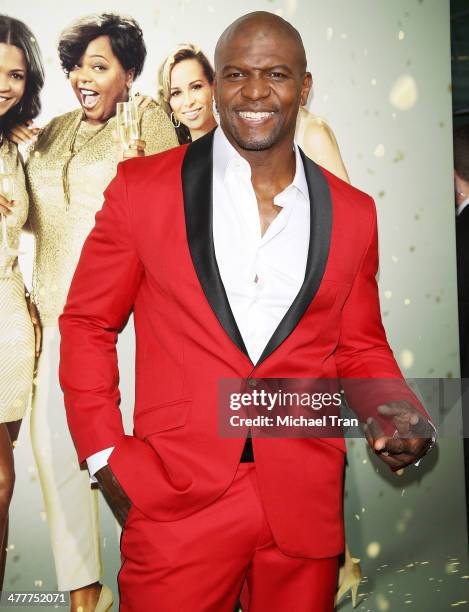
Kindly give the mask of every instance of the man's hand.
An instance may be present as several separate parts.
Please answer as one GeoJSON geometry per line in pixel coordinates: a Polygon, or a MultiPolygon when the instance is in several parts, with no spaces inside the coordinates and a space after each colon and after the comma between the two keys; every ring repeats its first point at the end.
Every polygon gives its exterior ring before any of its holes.
{"type": "Polygon", "coordinates": [[[123,528],[129,511],[131,506],[131,502],[118,482],[108,464],[96,472],[95,476],[98,481],[98,484],[108,504],[116,519],[123,528]]]}
{"type": "Polygon", "coordinates": [[[370,446],[377,455],[389,466],[392,471],[396,471],[414,463],[426,454],[432,444],[433,429],[425,417],[406,401],[398,401],[377,407],[378,412],[392,420],[396,430],[394,437],[386,437],[377,421],[370,417],[365,426],[365,435],[370,446]]]}

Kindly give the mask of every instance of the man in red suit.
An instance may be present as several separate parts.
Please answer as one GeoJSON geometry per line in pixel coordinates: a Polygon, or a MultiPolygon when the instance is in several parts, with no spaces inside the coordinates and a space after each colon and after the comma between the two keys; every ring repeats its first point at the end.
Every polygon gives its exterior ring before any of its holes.
{"type": "Polygon", "coordinates": [[[306,104],[312,83],[299,33],[289,24],[271,13],[257,12],[238,19],[220,36],[215,55],[215,96],[221,127],[193,143],[155,156],[124,162],[105,193],[105,204],[84,247],[60,324],[62,339],[60,372],[69,423],[80,461],[86,461],[124,529],[121,543],[122,567],[119,576],[122,611],[231,611],[244,584],[246,611],[332,611],[338,558],[343,548],[342,484],[345,447],[343,439],[222,438],[218,433],[217,402],[220,379],[244,379],[250,388],[268,378],[387,378],[401,383],[381,399],[381,416],[390,419],[394,431],[369,421],[367,438],[374,451],[394,470],[418,460],[432,444],[425,412],[404,384],[382,328],[376,282],[377,262],[376,214],[371,198],[317,166],[294,145],[295,124],[300,105],[306,104]],[[133,308],[137,343],[134,436],[124,436],[119,405],[116,339],[133,308]]]}

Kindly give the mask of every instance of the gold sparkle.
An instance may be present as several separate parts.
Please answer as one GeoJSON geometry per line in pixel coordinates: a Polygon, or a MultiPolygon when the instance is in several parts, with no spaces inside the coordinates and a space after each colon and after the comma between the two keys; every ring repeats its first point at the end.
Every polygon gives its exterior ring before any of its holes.
{"type": "Polygon", "coordinates": [[[384,595],[380,594],[379,593],[376,597],[376,601],[377,607],[380,612],[385,612],[390,609],[390,604],[388,600],[384,595]]]}
{"type": "Polygon", "coordinates": [[[416,104],[418,96],[417,87],[416,83],[413,77],[407,74],[402,74],[393,84],[389,96],[390,102],[395,109],[403,111],[411,109],[416,104]]]}
{"type": "Polygon", "coordinates": [[[374,153],[375,157],[380,158],[382,158],[385,154],[385,148],[383,144],[378,144],[375,148],[374,153]]]}
{"type": "Polygon", "coordinates": [[[404,521],[398,521],[398,522],[396,525],[396,530],[399,534],[403,534],[404,533],[406,529],[406,525],[404,521]]]}
{"type": "Polygon", "coordinates": [[[381,549],[379,542],[371,542],[368,545],[366,550],[368,557],[372,558],[376,558],[379,556],[381,549]]]}

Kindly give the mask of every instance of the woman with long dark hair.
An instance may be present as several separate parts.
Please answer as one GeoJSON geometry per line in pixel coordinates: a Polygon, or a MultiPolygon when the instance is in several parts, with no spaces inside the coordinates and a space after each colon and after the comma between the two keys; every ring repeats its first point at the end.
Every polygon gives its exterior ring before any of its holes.
{"type": "Polygon", "coordinates": [[[18,250],[20,234],[28,215],[28,201],[22,164],[17,147],[6,138],[10,128],[18,123],[33,120],[41,110],[39,96],[44,80],[44,75],[40,52],[33,34],[25,24],[18,20],[0,14],[0,214],[1,218],[0,263],[0,591],[3,584],[8,526],[8,513],[15,480],[13,456],[13,449],[30,396],[35,358],[40,352],[40,328],[38,315],[25,288],[18,264],[18,250]]]}

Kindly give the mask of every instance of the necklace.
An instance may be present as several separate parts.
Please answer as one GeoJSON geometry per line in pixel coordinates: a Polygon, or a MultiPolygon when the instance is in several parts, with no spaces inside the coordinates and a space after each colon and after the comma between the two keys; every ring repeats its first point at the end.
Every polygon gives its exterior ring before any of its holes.
{"type": "Polygon", "coordinates": [[[67,150],[67,158],[62,169],[62,176],[63,188],[65,199],[65,204],[66,210],[69,210],[70,204],[70,192],[69,169],[70,164],[73,158],[94,140],[94,138],[106,128],[110,119],[94,130],[90,130],[90,135],[86,138],[82,138],[81,142],[77,144],[77,138],[81,127],[84,122],[84,112],[77,117],[77,121],[73,126],[72,131],[67,150]]]}

